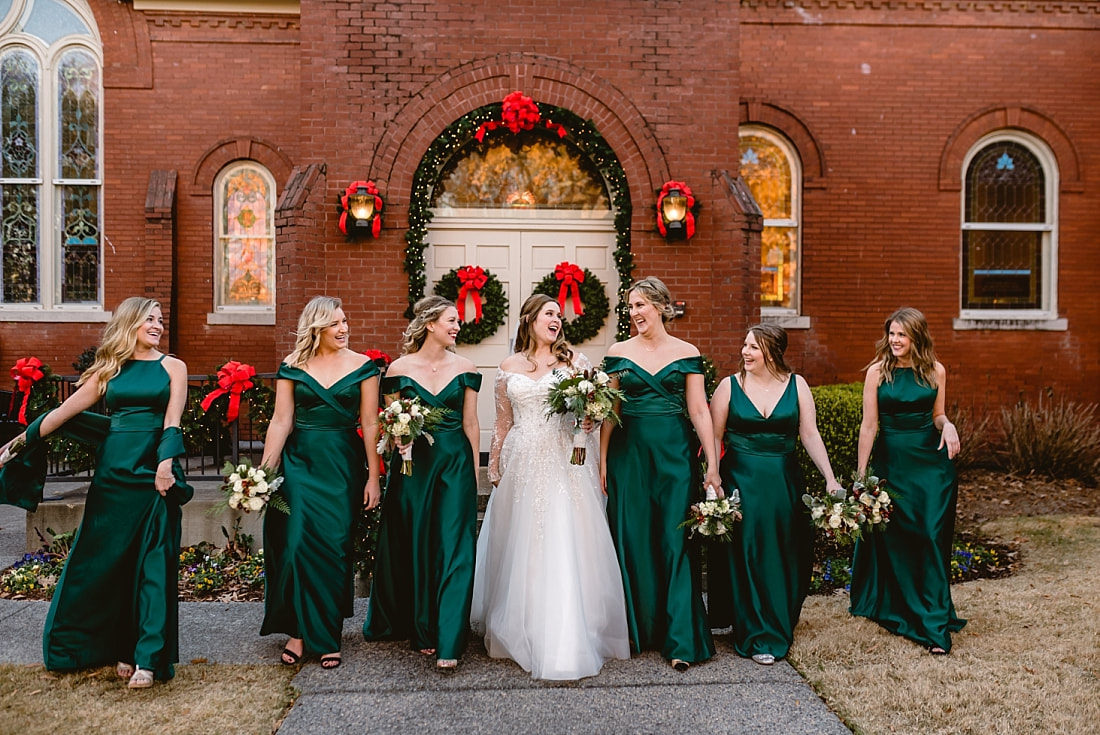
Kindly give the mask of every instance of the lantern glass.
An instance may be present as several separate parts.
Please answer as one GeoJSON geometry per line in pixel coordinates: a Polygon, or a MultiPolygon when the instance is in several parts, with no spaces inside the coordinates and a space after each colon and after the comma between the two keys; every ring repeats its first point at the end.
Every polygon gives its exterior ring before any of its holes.
{"type": "Polygon", "coordinates": [[[667,223],[677,223],[682,222],[686,219],[687,209],[687,197],[682,194],[679,190],[673,189],[662,199],[662,213],[667,223]]]}
{"type": "Polygon", "coordinates": [[[374,196],[368,193],[365,187],[359,187],[356,192],[348,197],[348,209],[350,214],[359,224],[370,220],[374,213],[375,205],[375,200],[374,196]]]}

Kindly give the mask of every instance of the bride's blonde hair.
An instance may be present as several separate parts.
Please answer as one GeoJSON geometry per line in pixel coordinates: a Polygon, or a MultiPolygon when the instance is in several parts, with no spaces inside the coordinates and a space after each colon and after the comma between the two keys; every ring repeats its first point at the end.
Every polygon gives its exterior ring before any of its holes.
{"type": "Polygon", "coordinates": [[[77,386],[83,385],[94,377],[98,380],[98,388],[100,396],[104,394],[110,381],[120,373],[122,365],[133,357],[137,342],[137,330],[160,304],[157,300],[141,297],[129,297],[121,302],[114,311],[111,319],[104,330],[100,345],[97,349],[92,365],[84,371],[77,382],[77,386]]]}

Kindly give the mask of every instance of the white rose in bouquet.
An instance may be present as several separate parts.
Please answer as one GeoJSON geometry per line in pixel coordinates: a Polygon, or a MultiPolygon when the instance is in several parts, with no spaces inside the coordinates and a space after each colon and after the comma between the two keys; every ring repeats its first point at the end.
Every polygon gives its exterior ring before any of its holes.
{"type": "Polygon", "coordinates": [[[592,382],[585,380],[579,383],[577,387],[581,394],[587,394],[593,391],[595,387],[592,382]]]}
{"type": "Polygon", "coordinates": [[[834,529],[840,528],[842,524],[843,520],[839,515],[831,515],[828,521],[830,527],[834,529]]]}
{"type": "Polygon", "coordinates": [[[269,491],[269,487],[266,481],[261,480],[252,486],[249,494],[252,496],[261,496],[266,495],[269,491]]]}
{"type": "Polygon", "coordinates": [[[260,511],[264,506],[264,499],[259,497],[252,497],[247,500],[247,506],[250,511],[260,511]]]}
{"type": "Polygon", "coordinates": [[[596,371],[594,378],[596,384],[602,386],[607,384],[610,382],[610,378],[605,372],[601,371],[596,371]]]}

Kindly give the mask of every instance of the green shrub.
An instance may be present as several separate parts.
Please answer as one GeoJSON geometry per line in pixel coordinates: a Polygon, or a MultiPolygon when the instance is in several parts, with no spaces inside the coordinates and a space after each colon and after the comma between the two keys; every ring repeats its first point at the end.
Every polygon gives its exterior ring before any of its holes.
{"type": "MultiPolygon", "coordinates": [[[[856,469],[859,429],[862,419],[862,382],[819,386],[811,388],[816,407],[818,428],[826,448],[834,474],[842,484],[846,484],[856,469]]],[[[824,491],[824,479],[800,444],[798,451],[799,460],[809,491],[824,491]]]]}
{"type": "Polygon", "coordinates": [[[1076,478],[1090,483],[1100,480],[1100,426],[1097,422],[1096,404],[1083,404],[1061,398],[1054,400],[1052,391],[1047,389],[1045,400],[1042,394],[1036,403],[1022,400],[1013,408],[1002,408],[1001,415],[1004,440],[999,456],[1007,469],[1017,474],[1037,473],[1056,479],[1076,478]]]}

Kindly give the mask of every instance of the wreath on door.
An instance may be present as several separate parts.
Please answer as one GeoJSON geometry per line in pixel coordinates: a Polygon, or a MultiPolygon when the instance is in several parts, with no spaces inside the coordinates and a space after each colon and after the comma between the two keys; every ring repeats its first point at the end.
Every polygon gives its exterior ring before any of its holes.
{"type": "Polygon", "coordinates": [[[562,311],[563,331],[569,344],[580,344],[596,336],[605,324],[610,312],[610,304],[604,283],[590,270],[568,262],[561,262],[535,286],[534,292],[550,296],[558,301],[562,311]],[[568,320],[565,315],[571,311],[575,316],[568,320]]]}
{"type": "Polygon", "coordinates": [[[504,324],[508,309],[508,301],[501,283],[497,277],[489,271],[478,266],[468,265],[450,271],[443,275],[434,287],[434,293],[455,303],[462,323],[456,342],[460,344],[477,344],[496,333],[500,326],[504,324]],[[472,313],[467,309],[472,305],[472,313]]]}

